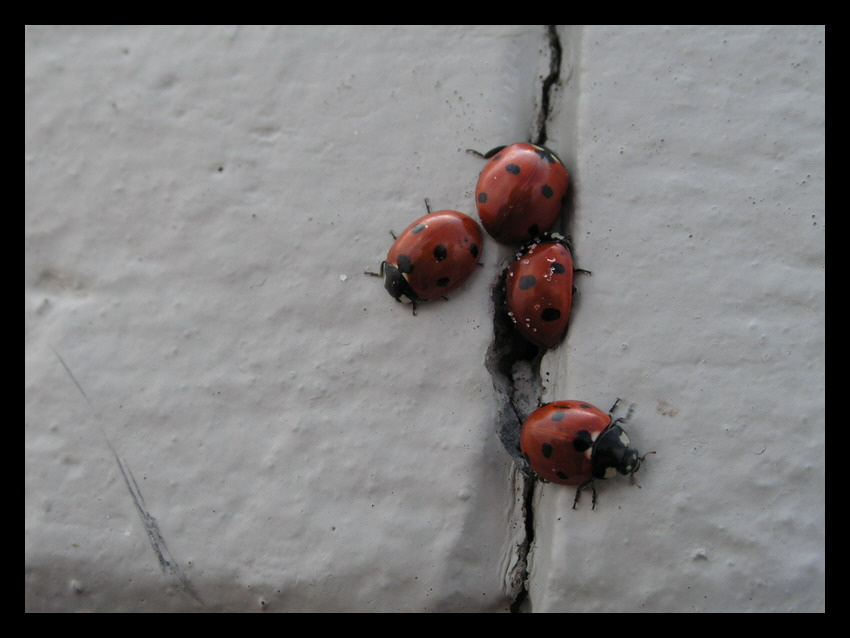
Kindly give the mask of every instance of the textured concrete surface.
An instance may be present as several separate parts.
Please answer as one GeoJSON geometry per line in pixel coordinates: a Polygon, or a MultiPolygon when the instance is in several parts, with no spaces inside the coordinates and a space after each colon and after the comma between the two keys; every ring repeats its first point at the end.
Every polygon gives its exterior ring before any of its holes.
{"type": "Polygon", "coordinates": [[[823,27],[749,27],[585,28],[581,48],[574,236],[578,263],[594,273],[579,280],[580,300],[563,350],[547,355],[554,398],[580,398],[607,408],[618,396],[637,405],[629,435],[641,450],[657,450],[638,475],[641,491],[622,479],[600,489],[600,505],[591,516],[588,502],[571,511],[573,492],[548,485],[539,490],[535,519],[538,524],[530,596],[535,611],[816,611],[824,609],[825,239],[825,35],[823,27]]]}
{"type": "MultiPolygon", "coordinates": [[[[496,399],[483,357],[491,339],[490,287],[512,250],[486,242],[481,270],[449,299],[424,305],[414,318],[363,271],[376,269],[396,232],[425,211],[422,201],[474,214],[473,190],[481,162],[463,152],[529,138],[549,55],[544,27],[411,27],[31,27],[26,30],[25,415],[25,609],[33,611],[508,611],[523,520],[510,458],[495,436],[496,399]]],[[[526,608],[535,611],[818,611],[824,609],[824,29],[820,27],[559,27],[565,58],[548,131],[550,143],[573,169],[575,214],[570,224],[579,265],[594,272],[578,280],[578,301],[568,340],[542,361],[548,398],[581,398],[607,407],[616,395],[638,404],[629,432],[639,447],[658,450],[638,476],[641,491],[618,479],[600,487],[600,507],[571,510],[573,489],[538,486],[526,608]]]]}

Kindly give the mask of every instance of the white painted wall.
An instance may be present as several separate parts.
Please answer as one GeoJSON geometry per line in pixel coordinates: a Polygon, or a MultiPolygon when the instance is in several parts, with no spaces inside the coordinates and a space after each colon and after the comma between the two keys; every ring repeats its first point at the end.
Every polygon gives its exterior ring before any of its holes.
{"type": "MultiPolygon", "coordinates": [[[[490,285],[511,249],[486,243],[481,270],[446,302],[427,304],[413,317],[362,270],[376,268],[396,232],[423,212],[422,200],[471,213],[479,161],[463,152],[528,138],[547,51],[543,27],[246,27],[31,27],[26,30],[25,521],[26,609],[33,611],[505,611],[511,604],[504,585],[521,531],[510,459],[493,433],[496,403],[483,355],[491,339],[490,285]],[[146,512],[149,535],[128,487],[131,471],[146,512]]],[[[601,486],[599,508],[570,510],[574,490],[546,484],[536,490],[529,604],[534,611],[816,611],[824,609],[824,29],[819,27],[559,28],[567,59],[549,141],[574,169],[576,212],[571,225],[579,264],[594,273],[579,280],[579,298],[568,340],[543,360],[551,398],[581,398],[607,407],[616,395],[638,404],[629,432],[639,447],[658,450],[639,475],[642,491],[622,480],[601,486]]]]}
{"type": "Polygon", "coordinates": [[[593,27],[584,29],[581,48],[574,234],[578,262],[594,274],[579,281],[581,297],[565,346],[548,356],[557,398],[582,398],[607,408],[617,395],[638,405],[629,434],[640,450],[656,450],[638,476],[641,491],[622,480],[601,490],[598,510],[571,510],[573,492],[548,485],[538,492],[531,598],[534,611],[816,611],[824,609],[825,495],[824,482],[825,356],[825,33],[822,27],[593,27]]]}

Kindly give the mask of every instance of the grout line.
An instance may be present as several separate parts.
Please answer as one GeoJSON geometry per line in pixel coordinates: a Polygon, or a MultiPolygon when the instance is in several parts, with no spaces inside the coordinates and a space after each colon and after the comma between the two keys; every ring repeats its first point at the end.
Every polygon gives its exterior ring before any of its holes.
{"type": "MultiPolygon", "coordinates": [[[[494,318],[494,336],[485,358],[485,365],[492,378],[498,404],[497,417],[499,439],[514,460],[515,479],[520,487],[520,505],[518,513],[522,524],[523,538],[515,544],[516,560],[507,562],[512,565],[505,579],[513,599],[510,607],[511,613],[530,612],[528,582],[529,568],[528,559],[534,540],[535,532],[533,504],[537,479],[522,456],[519,447],[519,432],[524,419],[536,408],[543,393],[540,365],[545,350],[529,343],[517,333],[506,313],[502,311],[505,305],[505,269],[494,284],[492,295],[494,318]]],[[[541,91],[535,123],[534,144],[543,145],[547,142],[547,123],[552,111],[552,97],[554,90],[560,83],[563,49],[556,25],[547,25],[546,30],[549,58],[549,72],[541,81],[541,91]]]]}

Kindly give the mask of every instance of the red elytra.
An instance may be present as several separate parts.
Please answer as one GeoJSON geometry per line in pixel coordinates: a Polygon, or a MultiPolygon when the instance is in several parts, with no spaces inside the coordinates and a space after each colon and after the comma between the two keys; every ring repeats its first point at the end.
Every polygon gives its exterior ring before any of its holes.
{"type": "Polygon", "coordinates": [[[524,457],[535,472],[542,478],[554,483],[573,486],[585,484],[593,478],[593,442],[612,422],[611,415],[586,402],[568,400],[552,402],[535,410],[523,424],[520,435],[520,447],[524,457]]]}
{"type": "Polygon", "coordinates": [[[506,301],[509,315],[517,329],[526,339],[539,346],[551,348],[558,344],[567,330],[572,305],[574,276],[574,263],[567,241],[556,234],[525,246],[508,268],[506,279],[506,301]]]}
{"type": "Polygon", "coordinates": [[[562,210],[569,185],[569,174],[561,161],[552,151],[541,146],[525,143],[518,143],[503,147],[498,147],[483,156],[490,159],[480,174],[476,188],[475,195],[478,213],[485,230],[498,241],[504,243],[522,243],[551,229],[562,210]]]}
{"type": "Polygon", "coordinates": [[[406,281],[409,286],[406,297],[412,292],[415,297],[406,299],[413,302],[425,301],[442,296],[458,287],[470,276],[477,266],[483,245],[483,238],[480,227],[472,218],[460,212],[452,210],[442,210],[427,214],[410,224],[398,237],[389,250],[384,265],[385,269],[394,268],[406,281]]]}

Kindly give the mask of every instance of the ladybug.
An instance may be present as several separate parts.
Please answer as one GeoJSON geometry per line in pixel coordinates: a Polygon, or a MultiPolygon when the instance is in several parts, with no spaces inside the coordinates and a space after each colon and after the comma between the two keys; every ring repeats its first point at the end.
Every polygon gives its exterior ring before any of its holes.
{"type": "Polygon", "coordinates": [[[370,275],[383,277],[386,290],[396,301],[411,304],[415,315],[415,304],[444,295],[461,285],[474,271],[479,262],[483,240],[481,229],[471,217],[455,210],[441,210],[432,213],[426,199],[427,214],[411,223],[395,240],[380,268],[380,273],[365,272],[370,275]]]}
{"type": "Polygon", "coordinates": [[[582,490],[590,485],[593,494],[592,501],[594,510],[597,502],[594,480],[610,478],[618,473],[631,476],[633,480],[644,458],[655,451],[640,456],[635,448],[631,447],[628,437],[620,424],[626,422],[631,415],[632,407],[626,417],[614,419],[613,413],[619,403],[618,398],[608,413],[588,403],[580,401],[557,401],[546,404],[534,411],[522,425],[520,436],[520,448],[523,456],[537,475],[544,480],[565,485],[578,486],[573,506],[575,510],[582,490]]]}
{"type": "Polygon", "coordinates": [[[560,159],[550,150],[542,146],[526,143],[518,143],[507,146],[497,147],[483,155],[474,151],[469,151],[489,161],[480,173],[475,192],[478,213],[485,230],[499,242],[520,244],[552,228],[563,207],[569,185],[569,174],[560,159]]]}
{"type": "Polygon", "coordinates": [[[587,272],[575,268],[569,243],[563,236],[556,234],[547,234],[526,244],[516,256],[516,260],[508,266],[506,278],[506,302],[509,316],[520,333],[529,341],[541,347],[551,348],[558,344],[566,332],[571,310],[574,287],[574,272],[587,272]]]}

